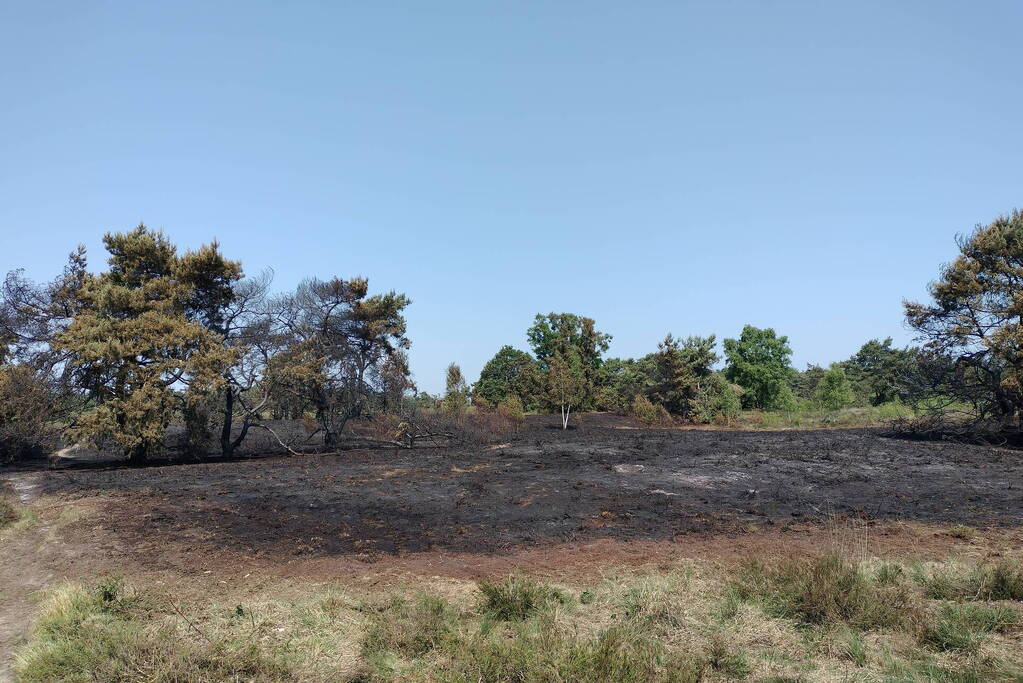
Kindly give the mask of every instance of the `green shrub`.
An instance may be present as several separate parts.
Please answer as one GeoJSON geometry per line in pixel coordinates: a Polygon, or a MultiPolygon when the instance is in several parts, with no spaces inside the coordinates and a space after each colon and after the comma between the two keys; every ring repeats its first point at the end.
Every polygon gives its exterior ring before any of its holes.
{"type": "Polygon", "coordinates": [[[809,402],[799,398],[793,392],[789,386],[786,384],[780,387],[772,404],[766,407],[765,410],[772,410],[787,413],[803,411],[810,409],[809,402]]]}
{"type": "Polygon", "coordinates": [[[816,390],[816,398],[819,404],[826,410],[837,410],[853,404],[855,399],[852,386],[844,371],[840,366],[833,366],[823,374],[816,390]]]}
{"type": "Polygon", "coordinates": [[[659,419],[659,413],[656,406],[646,397],[642,395],[637,395],[633,401],[631,409],[631,415],[646,425],[652,425],[659,419]]]}
{"type": "Polygon", "coordinates": [[[555,603],[565,602],[565,596],[559,591],[549,586],[517,576],[512,576],[500,583],[494,583],[487,581],[480,581],[477,585],[483,597],[481,611],[487,616],[500,621],[512,621],[526,619],[539,610],[555,603]]]}
{"type": "Polygon", "coordinates": [[[909,416],[913,414],[913,410],[909,407],[899,401],[885,402],[873,408],[878,422],[890,421],[909,416]]]}
{"type": "Polygon", "coordinates": [[[703,382],[693,402],[695,419],[703,423],[718,422],[728,423],[740,415],[741,409],[739,394],[733,386],[719,373],[714,373],[703,382]]]}
{"type": "Polygon", "coordinates": [[[593,395],[592,400],[593,409],[598,411],[615,412],[621,409],[621,398],[614,390],[609,387],[601,386],[596,389],[593,395]]]}
{"type": "Polygon", "coordinates": [[[521,422],[524,418],[524,410],[522,402],[517,395],[510,395],[499,403],[497,409],[498,413],[506,418],[515,422],[521,422]]]}

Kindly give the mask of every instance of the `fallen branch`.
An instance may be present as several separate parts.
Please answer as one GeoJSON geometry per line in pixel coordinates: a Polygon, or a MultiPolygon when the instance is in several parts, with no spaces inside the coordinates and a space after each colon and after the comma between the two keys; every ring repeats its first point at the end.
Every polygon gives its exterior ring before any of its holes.
{"type": "Polygon", "coordinates": [[[273,429],[266,425],[261,423],[253,423],[253,427],[264,429],[271,434],[280,445],[286,450],[293,455],[301,455],[303,454],[296,451],[283,441],[277,433],[273,429]]]}

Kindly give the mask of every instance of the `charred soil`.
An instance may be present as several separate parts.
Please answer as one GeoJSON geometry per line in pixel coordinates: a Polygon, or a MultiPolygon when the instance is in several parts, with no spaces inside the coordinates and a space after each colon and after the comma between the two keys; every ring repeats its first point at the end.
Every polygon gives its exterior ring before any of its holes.
{"type": "Polygon", "coordinates": [[[555,418],[532,418],[501,443],[485,447],[408,450],[349,451],[340,455],[279,457],[147,467],[71,468],[33,474],[41,495],[85,503],[102,513],[88,516],[65,532],[94,534],[151,569],[174,568],[220,556],[268,563],[332,558],[368,562],[430,554],[505,554],[542,551],[546,548],[627,542],[653,545],[697,542],[699,538],[764,531],[777,534],[849,517],[865,525],[898,522],[1012,529],[1023,523],[1023,462],[1018,451],[979,446],[894,439],[877,430],[755,431],[631,429],[625,421],[606,415],[585,415],[577,429],[561,431],[555,418]]]}

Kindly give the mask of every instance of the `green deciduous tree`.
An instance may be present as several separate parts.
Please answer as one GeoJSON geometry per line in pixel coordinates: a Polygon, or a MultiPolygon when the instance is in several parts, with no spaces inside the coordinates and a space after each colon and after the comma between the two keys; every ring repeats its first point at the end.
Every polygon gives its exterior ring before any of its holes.
{"type": "Polygon", "coordinates": [[[849,378],[871,404],[876,405],[906,398],[916,383],[918,366],[917,362],[918,350],[913,348],[896,348],[892,346],[892,341],[890,337],[883,340],[873,339],[865,343],[854,356],[844,363],[849,378]]]}
{"type": "Polygon", "coordinates": [[[569,313],[550,313],[546,315],[537,314],[533,324],[527,331],[527,337],[532,347],[537,363],[542,371],[546,372],[552,359],[558,356],[579,374],[581,397],[575,407],[588,407],[598,383],[603,354],[609,347],[611,335],[599,332],[595,327],[595,322],[589,318],[569,313]]]}
{"type": "Polygon", "coordinates": [[[467,385],[460,367],[456,363],[452,363],[447,367],[446,374],[446,386],[443,404],[445,411],[453,415],[460,415],[465,412],[468,403],[469,393],[467,385]]]}
{"type": "Polygon", "coordinates": [[[767,410],[782,407],[781,403],[791,394],[787,384],[793,373],[789,359],[792,353],[786,336],[778,336],[772,328],[761,329],[747,324],[738,339],[724,339],[726,361],[725,377],[743,388],[742,402],[744,407],[767,410]]]}
{"type": "Polygon", "coordinates": [[[578,356],[559,352],[547,359],[547,367],[544,375],[545,383],[545,391],[544,396],[549,409],[560,410],[562,421],[563,429],[567,429],[572,411],[580,406],[586,399],[589,388],[586,371],[578,356]]]}
{"type": "Polygon", "coordinates": [[[529,391],[524,373],[527,373],[537,364],[529,353],[505,345],[484,365],[479,380],[473,385],[473,394],[486,400],[490,403],[496,405],[515,394],[523,404],[527,402],[529,391]]]}
{"type": "Polygon", "coordinates": [[[601,365],[602,354],[609,348],[611,335],[602,333],[597,330],[593,319],[569,313],[550,313],[546,315],[537,314],[533,325],[527,330],[527,335],[537,360],[541,365],[546,365],[550,358],[559,353],[563,356],[570,352],[578,356],[582,365],[596,369],[601,365]]]}
{"type": "Polygon", "coordinates": [[[816,401],[823,408],[827,410],[836,410],[853,404],[855,399],[852,385],[842,367],[834,363],[821,377],[816,389],[816,401]]]}

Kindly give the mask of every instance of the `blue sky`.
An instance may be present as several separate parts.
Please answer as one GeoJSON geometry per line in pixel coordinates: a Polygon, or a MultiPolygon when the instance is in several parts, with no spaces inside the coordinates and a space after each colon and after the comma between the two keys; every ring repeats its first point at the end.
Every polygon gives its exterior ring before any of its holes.
{"type": "Polygon", "coordinates": [[[790,337],[797,366],[843,359],[873,336],[910,341],[901,319],[901,299],[923,297],[926,284],[955,252],[954,235],[1023,204],[1023,66],[1018,37],[1023,5],[1016,2],[470,2],[257,3],[15,2],[0,4],[0,271],[21,267],[38,280],[56,275],[68,250],[83,241],[100,267],[100,235],[145,221],[187,247],[215,238],[251,272],[272,266],[278,289],[291,289],[303,276],[368,276],[372,289],[407,292],[412,366],[421,389],[439,391],[447,362],[458,361],[470,379],[503,343],[525,348],[525,331],[536,312],[569,311],[594,317],[614,337],[611,354],[634,357],[652,350],[665,333],[735,336],[745,323],[773,327],[790,337]]]}

